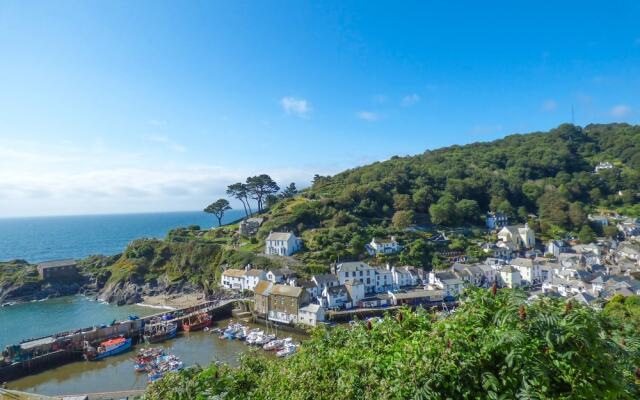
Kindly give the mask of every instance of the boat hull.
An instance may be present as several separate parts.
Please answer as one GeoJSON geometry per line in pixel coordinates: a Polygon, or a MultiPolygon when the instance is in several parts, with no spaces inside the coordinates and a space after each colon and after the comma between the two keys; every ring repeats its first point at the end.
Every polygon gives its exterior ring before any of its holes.
{"type": "Polygon", "coordinates": [[[96,361],[125,352],[130,350],[132,345],[132,339],[128,337],[123,343],[123,344],[115,348],[98,354],[90,359],[90,361],[96,361]]]}
{"type": "Polygon", "coordinates": [[[184,323],[183,326],[183,330],[187,332],[190,332],[205,329],[203,328],[211,326],[213,320],[209,319],[198,323],[190,324],[184,323]]]}
{"type": "Polygon", "coordinates": [[[145,341],[148,343],[157,343],[170,339],[175,338],[177,334],[177,327],[166,333],[159,335],[149,335],[144,337],[145,341]]]}

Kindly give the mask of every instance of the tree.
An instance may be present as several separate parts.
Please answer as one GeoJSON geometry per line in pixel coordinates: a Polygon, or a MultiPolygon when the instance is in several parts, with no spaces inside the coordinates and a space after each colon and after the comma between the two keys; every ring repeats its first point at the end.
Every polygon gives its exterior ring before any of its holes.
{"type": "Polygon", "coordinates": [[[396,210],[409,210],[413,209],[413,205],[412,201],[411,196],[410,196],[406,194],[396,194],[393,196],[394,208],[396,210]]]}
{"type": "Polygon", "coordinates": [[[228,200],[224,199],[219,199],[208,206],[204,210],[204,212],[214,214],[218,220],[218,226],[221,226],[221,221],[226,211],[231,209],[228,200]]]}
{"type": "Polygon", "coordinates": [[[456,205],[458,212],[459,218],[465,223],[471,223],[477,221],[479,217],[480,211],[478,204],[475,200],[461,199],[456,205]]]}
{"type": "Polygon", "coordinates": [[[296,186],[294,182],[291,182],[283,191],[281,196],[284,198],[291,198],[295,196],[298,192],[296,186]]]}
{"type": "Polygon", "coordinates": [[[392,218],[392,222],[394,226],[401,229],[409,227],[413,222],[415,213],[411,210],[400,210],[395,212],[392,218]]]}
{"type": "Polygon", "coordinates": [[[571,223],[573,227],[579,227],[586,223],[587,219],[587,216],[582,207],[581,203],[571,203],[569,207],[568,215],[571,223]]]}
{"type": "Polygon", "coordinates": [[[429,207],[429,211],[431,219],[434,224],[450,225],[455,225],[458,221],[458,212],[455,201],[451,195],[445,194],[439,199],[437,203],[433,204],[429,207]]]}
{"type": "Polygon", "coordinates": [[[596,238],[595,232],[593,230],[589,225],[585,224],[584,224],[580,230],[578,234],[578,237],[581,242],[581,243],[585,244],[594,242],[596,238]]]}
{"type": "Polygon", "coordinates": [[[280,189],[276,183],[270,176],[265,174],[260,175],[247,178],[246,183],[248,192],[251,197],[257,201],[258,205],[258,211],[261,212],[263,211],[263,205],[264,201],[268,195],[272,194],[276,194],[280,189]]]}
{"type": "Polygon", "coordinates": [[[248,198],[249,192],[247,185],[240,182],[228,186],[226,193],[231,196],[241,201],[243,205],[245,211],[245,215],[248,217],[252,213],[248,198]]]}

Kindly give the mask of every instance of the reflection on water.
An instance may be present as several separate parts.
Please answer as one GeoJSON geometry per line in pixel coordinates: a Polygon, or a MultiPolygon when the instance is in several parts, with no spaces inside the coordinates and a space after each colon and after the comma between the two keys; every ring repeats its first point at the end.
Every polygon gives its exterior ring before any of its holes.
{"type": "MultiPolygon", "coordinates": [[[[134,372],[132,357],[135,351],[105,359],[101,361],[72,363],[35,375],[23,378],[9,383],[9,388],[47,395],[55,395],[139,389],[145,388],[147,381],[146,374],[134,372]]],[[[183,333],[176,339],[155,345],[163,347],[166,352],[174,354],[180,357],[186,366],[197,364],[205,366],[217,360],[236,365],[240,353],[248,350],[248,346],[242,342],[234,340],[219,340],[218,335],[201,331],[199,332],[183,333]]],[[[278,337],[292,336],[295,341],[301,341],[304,337],[288,332],[278,332],[278,337]]],[[[217,322],[216,326],[225,327],[229,323],[228,319],[217,322]]],[[[254,325],[263,329],[263,326],[254,325]]]]}

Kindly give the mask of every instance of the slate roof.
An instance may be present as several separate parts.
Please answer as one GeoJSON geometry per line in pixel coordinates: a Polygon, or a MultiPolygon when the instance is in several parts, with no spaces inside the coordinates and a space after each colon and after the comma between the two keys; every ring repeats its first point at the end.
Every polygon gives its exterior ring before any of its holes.
{"type": "Polygon", "coordinates": [[[246,271],[239,269],[227,269],[221,274],[224,276],[240,278],[242,278],[246,275],[245,274],[246,271]]]}
{"type": "Polygon", "coordinates": [[[61,260],[55,260],[43,262],[38,264],[37,266],[42,269],[59,267],[70,266],[76,266],[77,262],[73,259],[63,259],[61,260]]]}
{"type": "Polygon", "coordinates": [[[284,241],[288,241],[293,235],[291,232],[271,232],[265,240],[267,241],[276,240],[284,241]]]}

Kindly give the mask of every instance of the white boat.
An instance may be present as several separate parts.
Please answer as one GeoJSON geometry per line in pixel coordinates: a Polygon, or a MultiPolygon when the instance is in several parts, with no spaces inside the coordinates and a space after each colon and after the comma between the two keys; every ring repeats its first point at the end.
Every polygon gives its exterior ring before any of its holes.
{"type": "Polygon", "coordinates": [[[287,357],[297,352],[298,346],[294,344],[290,343],[286,345],[285,345],[283,349],[278,351],[276,354],[279,357],[287,357]]]}
{"type": "Polygon", "coordinates": [[[272,334],[264,334],[262,335],[257,337],[253,344],[261,346],[270,342],[276,339],[276,336],[272,334]]]}
{"type": "Polygon", "coordinates": [[[276,339],[277,340],[270,341],[270,342],[263,345],[263,349],[267,351],[280,350],[284,345],[285,341],[276,339]]]}

